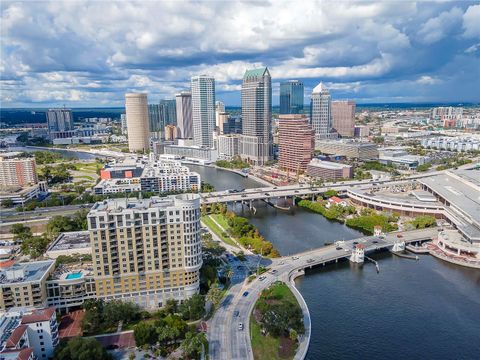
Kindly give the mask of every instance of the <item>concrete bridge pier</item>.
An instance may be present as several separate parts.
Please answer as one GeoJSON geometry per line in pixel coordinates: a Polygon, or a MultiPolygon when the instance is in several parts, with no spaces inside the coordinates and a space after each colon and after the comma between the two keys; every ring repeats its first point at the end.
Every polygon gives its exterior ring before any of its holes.
{"type": "Polygon", "coordinates": [[[364,247],[359,245],[357,245],[353,250],[351,255],[349,259],[351,262],[358,263],[364,263],[364,256],[365,258],[364,251],[364,247]]]}

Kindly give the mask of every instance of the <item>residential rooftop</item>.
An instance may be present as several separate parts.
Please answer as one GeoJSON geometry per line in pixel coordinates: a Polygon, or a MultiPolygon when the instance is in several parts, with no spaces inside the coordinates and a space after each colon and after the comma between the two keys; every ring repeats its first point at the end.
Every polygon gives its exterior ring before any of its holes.
{"type": "Polygon", "coordinates": [[[0,269],[0,285],[4,285],[14,283],[34,281],[40,281],[53,267],[55,262],[52,260],[47,260],[43,261],[39,261],[23,263],[16,263],[6,268],[0,269]]]}
{"type": "Polygon", "coordinates": [[[81,249],[91,247],[90,242],[89,231],[76,231],[74,232],[64,232],[59,235],[52,244],[48,247],[47,252],[50,251],[81,249]]]}

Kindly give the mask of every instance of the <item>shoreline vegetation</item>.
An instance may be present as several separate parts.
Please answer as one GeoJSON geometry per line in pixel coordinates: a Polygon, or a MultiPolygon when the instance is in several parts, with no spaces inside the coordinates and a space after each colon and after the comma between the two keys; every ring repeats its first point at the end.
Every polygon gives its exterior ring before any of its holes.
{"type": "Polygon", "coordinates": [[[344,224],[349,227],[357,230],[367,235],[373,235],[375,226],[381,226],[384,233],[398,230],[398,226],[396,223],[398,220],[398,216],[385,213],[377,213],[375,210],[366,208],[361,210],[358,215],[355,207],[349,205],[345,206],[333,204],[327,209],[325,201],[320,201],[300,200],[297,205],[319,214],[331,221],[336,221],[344,224]]]}
{"type": "Polygon", "coordinates": [[[228,211],[226,206],[222,204],[212,204],[208,213],[206,206],[202,207],[202,221],[218,236],[226,243],[233,246],[238,246],[231,241],[230,237],[247,249],[255,253],[263,256],[272,258],[281,256],[276,248],[260,234],[257,228],[253,225],[249,223],[248,219],[238,216],[233,211],[228,211]]]}
{"type": "Polygon", "coordinates": [[[303,320],[303,314],[301,308],[294,295],[285,283],[280,282],[276,282],[262,292],[255,305],[249,319],[250,329],[250,339],[255,360],[268,360],[293,359],[298,347],[298,338],[299,334],[304,334],[305,330],[303,320]]]}

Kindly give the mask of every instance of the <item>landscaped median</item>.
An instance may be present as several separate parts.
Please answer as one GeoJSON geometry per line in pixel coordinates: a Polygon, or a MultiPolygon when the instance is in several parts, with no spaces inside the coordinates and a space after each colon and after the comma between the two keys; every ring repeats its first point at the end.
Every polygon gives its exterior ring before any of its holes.
{"type": "Polygon", "coordinates": [[[253,354],[255,360],[270,360],[293,359],[298,345],[298,335],[305,333],[302,310],[295,297],[287,285],[281,282],[276,282],[262,292],[254,307],[253,311],[250,318],[250,337],[253,354]]]}

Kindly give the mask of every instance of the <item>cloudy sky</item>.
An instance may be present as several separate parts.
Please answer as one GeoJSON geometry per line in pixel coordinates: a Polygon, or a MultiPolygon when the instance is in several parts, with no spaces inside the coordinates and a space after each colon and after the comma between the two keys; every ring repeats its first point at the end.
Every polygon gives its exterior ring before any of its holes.
{"type": "Polygon", "coordinates": [[[279,82],[285,79],[301,79],[305,82],[306,103],[311,89],[320,81],[326,83],[335,98],[355,99],[358,103],[394,102],[480,102],[480,2],[435,2],[385,1],[381,2],[313,1],[206,1],[202,2],[126,1],[95,1],[9,2],[1,0],[1,107],[86,106],[122,106],[125,91],[148,91],[150,102],[171,97],[177,92],[188,88],[191,75],[211,74],[216,77],[217,98],[232,106],[240,103],[240,82],[245,69],[258,66],[268,66],[273,78],[273,103],[278,104],[279,82]]]}

